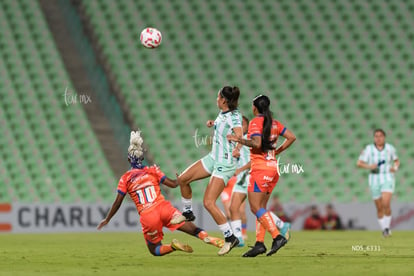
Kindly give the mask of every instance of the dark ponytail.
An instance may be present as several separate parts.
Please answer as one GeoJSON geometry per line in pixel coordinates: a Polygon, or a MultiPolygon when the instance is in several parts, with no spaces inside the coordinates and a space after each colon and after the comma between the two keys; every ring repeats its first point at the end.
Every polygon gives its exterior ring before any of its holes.
{"type": "Polygon", "coordinates": [[[227,105],[230,111],[237,109],[238,105],[238,101],[240,93],[240,91],[238,87],[234,86],[235,87],[225,86],[220,91],[220,93],[221,97],[225,99],[227,103],[227,105]]]}
{"type": "Polygon", "coordinates": [[[265,152],[269,151],[274,149],[273,144],[276,140],[270,140],[270,137],[273,119],[272,117],[272,113],[269,108],[270,104],[270,100],[267,96],[261,95],[260,95],[253,99],[253,105],[257,108],[258,112],[264,116],[263,126],[262,147],[262,151],[265,152]]]}

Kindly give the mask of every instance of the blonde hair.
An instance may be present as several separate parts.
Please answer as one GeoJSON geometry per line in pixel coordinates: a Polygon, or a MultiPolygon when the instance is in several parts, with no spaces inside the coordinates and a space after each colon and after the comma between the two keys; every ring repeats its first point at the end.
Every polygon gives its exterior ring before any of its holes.
{"type": "Polygon", "coordinates": [[[141,131],[139,130],[135,131],[131,131],[130,138],[130,145],[128,148],[128,156],[138,159],[143,159],[143,153],[144,151],[142,147],[143,141],[142,137],[141,136],[141,131]]]}

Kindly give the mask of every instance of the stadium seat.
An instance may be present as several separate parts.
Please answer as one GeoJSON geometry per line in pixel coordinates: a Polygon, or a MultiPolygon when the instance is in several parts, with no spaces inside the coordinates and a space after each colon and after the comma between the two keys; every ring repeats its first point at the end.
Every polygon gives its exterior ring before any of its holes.
{"type": "MultiPolygon", "coordinates": [[[[67,107],[64,97],[66,86],[73,92],[72,87],[42,12],[37,2],[20,0],[18,1],[5,1],[0,4],[0,23],[2,30],[0,37],[0,46],[5,57],[0,64],[0,93],[2,101],[0,103],[0,121],[5,134],[0,137],[0,145],[2,149],[2,163],[7,172],[0,175],[1,188],[0,193],[0,201],[35,202],[58,202],[91,201],[90,194],[96,185],[92,180],[96,178],[109,188],[113,185],[115,179],[94,135],[81,105],[77,103],[67,107]],[[83,181],[88,184],[81,190],[75,189],[73,175],[77,176],[77,184],[83,181]],[[83,173],[81,177],[76,173],[82,170],[83,173]],[[105,160],[97,162],[91,160],[105,160]],[[86,194],[85,189],[91,192],[86,194]],[[95,177],[102,174],[100,178],[95,177]]],[[[106,194],[99,194],[96,199],[104,201],[113,200],[106,194]]]]}
{"type": "MultiPolygon", "coordinates": [[[[219,2],[176,1],[169,3],[159,0],[144,2],[98,0],[81,2],[94,28],[96,41],[119,83],[120,91],[126,98],[136,124],[142,129],[150,152],[168,175],[172,175],[208,152],[208,147],[196,148],[193,144],[193,131],[203,128],[205,120],[215,117],[218,113],[214,102],[217,91],[223,85],[239,85],[241,89],[240,110],[251,118],[251,100],[257,93],[267,93],[271,98],[276,117],[286,124],[299,138],[294,146],[281,156],[291,162],[301,163],[307,173],[303,175],[283,175],[280,181],[287,196],[303,202],[311,200],[327,202],[334,199],[344,202],[369,200],[365,172],[357,171],[355,163],[362,148],[372,141],[371,132],[374,127],[382,127],[390,131],[389,141],[403,150],[402,164],[408,163],[408,156],[413,156],[414,152],[406,141],[410,137],[401,130],[414,130],[407,120],[412,115],[407,107],[412,105],[414,100],[411,91],[410,72],[413,68],[412,55],[408,49],[414,38],[410,31],[414,16],[403,0],[390,9],[389,1],[382,0],[361,5],[354,1],[349,2],[261,1],[246,0],[236,4],[229,0],[219,2]],[[163,43],[157,50],[148,50],[139,46],[138,32],[149,24],[156,27],[163,32],[163,43]],[[302,178],[301,184],[310,189],[306,195],[296,190],[290,191],[302,178]],[[232,11],[230,17],[224,12],[228,9],[232,11]],[[313,188],[316,182],[321,189],[313,188]]],[[[398,174],[398,189],[412,191],[413,175],[403,172],[398,174]]],[[[399,200],[407,200],[402,196],[399,200]]]]}

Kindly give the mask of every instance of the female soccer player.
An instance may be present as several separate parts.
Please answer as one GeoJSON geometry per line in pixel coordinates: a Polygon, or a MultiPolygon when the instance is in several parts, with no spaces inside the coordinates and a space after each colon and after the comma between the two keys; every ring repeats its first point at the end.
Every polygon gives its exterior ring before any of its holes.
{"type": "MultiPolygon", "coordinates": [[[[234,234],[239,240],[239,247],[244,246],[245,232],[247,225],[246,226],[245,200],[247,197],[247,191],[250,175],[249,171],[251,166],[250,157],[250,152],[248,147],[239,145],[235,148],[240,151],[240,156],[238,159],[238,168],[235,173],[237,179],[232,192],[230,204],[230,212],[231,224],[234,234]]],[[[281,234],[289,241],[290,236],[290,223],[282,221],[275,213],[271,212],[272,217],[281,234]]],[[[243,117],[243,138],[247,139],[247,136],[249,121],[244,115],[243,117]]]]}
{"type": "Polygon", "coordinates": [[[99,230],[108,223],[118,210],[122,203],[127,192],[135,204],[139,214],[143,232],[147,246],[151,254],[155,256],[160,256],[168,254],[176,250],[184,251],[189,253],[193,252],[192,248],[188,245],[183,244],[174,238],[170,244],[164,246],[161,242],[163,238],[163,227],[166,227],[173,231],[177,229],[194,236],[202,240],[207,243],[220,247],[224,244],[223,240],[208,236],[207,232],[199,228],[191,222],[182,222],[175,225],[172,220],[182,216],[181,213],[166,200],[161,193],[160,186],[161,183],[169,187],[174,188],[178,186],[176,180],[172,180],[165,176],[158,167],[154,166],[150,167],[146,167],[142,165],[143,158],[142,139],[139,131],[136,132],[132,131],[128,151],[128,159],[132,167],[131,170],[127,171],[121,178],[118,185],[118,194],[106,218],[101,221],[97,228],[99,230]]]}
{"type": "MultiPolygon", "coordinates": [[[[210,176],[210,180],[205,192],[203,202],[204,206],[214,219],[225,238],[225,243],[218,253],[220,255],[226,254],[234,247],[238,245],[238,239],[234,236],[230,225],[225,216],[216,204],[216,201],[223,190],[225,185],[234,174],[237,164],[237,159],[233,156],[236,143],[229,142],[225,137],[229,134],[233,134],[237,137],[242,137],[241,114],[237,108],[240,92],[238,87],[226,86],[219,90],[217,97],[217,106],[221,110],[215,121],[209,120],[206,122],[207,127],[214,127],[214,133],[212,147],[212,151],[202,159],[197,161],[186,169],[177,179],[180,185],[183,205],[183,214],[188,221],[193,221],[195,217],[192,211],[192,192],[190,184],[193,181],[206,178],[210,176]]],[[[173,222],[179,222],[178,220],[173,222]]]]}
{"type": "Polygon", "coordinates": [[[283,246],[287,243],[287,239],[280,234],[270,211],[266,210],[267,203],[269,199],[270,195],[277,183],[279,176],[277,172],[277,163],[276,156],[288,148],[296,139],[295,135],[290,131],[286,129],[282,123],[272,118],[272,114],[269,108],[270,104],[269,98],[263,95],[259,95],[253,99],[253,113],[256,117],[250,122],[248,132],[248,139],[237,137],[229,134],[228,139],[247,146],[251,148],[250,154],[251,164],[250,179],[248,189],[248,198],[251,210],[255,214],[257,219],[256,236],[256,243],[254,247],[243,255],[243,257],[254,257],[265,252],[264,240],[265,230],[269,231],[273,239],[272,247],[267,254],[269,256],[277,252],[283,246]],[[287,139],[277,148],[275,148],[277,139],[280,135],[287,139]]]}
{"type": "Polygon", "coordinates": [[[391,226],[391,199],[395,186],[395,180],[394,173],[398,171],[400,164],[396,150],[391,144],[385,142],[386,132],[381,129],[376,129],[374,132],[374,143],[367,145],[360,155],[356,165],[360,168],[370,170],[368,181],[371,192],[377,211],[378,220],[384,236],[385,237],[391,236],[390,224],[391,226]]]}

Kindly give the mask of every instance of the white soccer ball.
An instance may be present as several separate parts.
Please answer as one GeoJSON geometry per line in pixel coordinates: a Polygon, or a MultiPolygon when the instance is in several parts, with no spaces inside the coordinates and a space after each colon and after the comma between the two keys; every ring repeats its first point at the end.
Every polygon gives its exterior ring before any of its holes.
{"type": "Polygon", "coordinates": [[[140,36],[140,40],[142,45],[147,48],[154,48],[158,47],[161,43],[162,39],[162,35],[160,31],[155,28],[147,27],[141,32],[140,36]]]}

